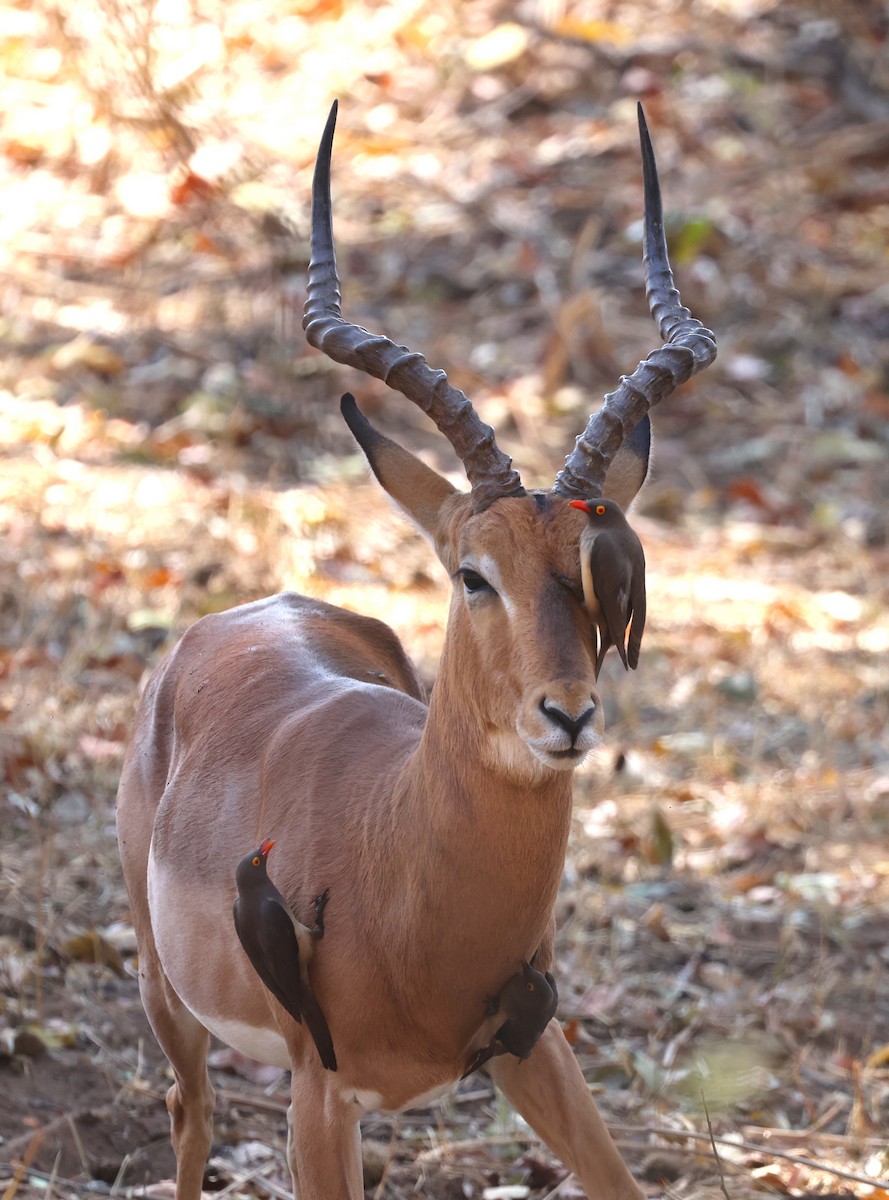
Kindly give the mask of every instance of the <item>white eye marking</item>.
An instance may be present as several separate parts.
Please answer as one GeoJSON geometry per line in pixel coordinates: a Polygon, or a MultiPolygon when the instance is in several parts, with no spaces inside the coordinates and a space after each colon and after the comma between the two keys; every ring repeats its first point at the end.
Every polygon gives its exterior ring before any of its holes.
{"type": "Polygon", "coordinates": [[[497,561],[491,555],[480,555],[478,559],[478,571],[489,583],[498,595],[509,618],[513,620],[515,616],[515,606],[508,595],[504,592],[501,574],[497,561]]]}

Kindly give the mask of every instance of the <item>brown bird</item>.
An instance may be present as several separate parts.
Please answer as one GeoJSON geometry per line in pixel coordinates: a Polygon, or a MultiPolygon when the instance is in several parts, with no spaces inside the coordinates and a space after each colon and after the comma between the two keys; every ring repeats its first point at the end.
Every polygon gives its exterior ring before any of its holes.
{"type": "Polygon", "coordinates": [[[323,914],[328,898],[327,890],[314,899],[316,927],[310,929],[293,915],[286,902],[267,874],[267,857],[275,843],[273,839],[265,839],[259,848],[243,858],[236,869],[237,896],[233,906],[235,927],[243,949],[262,982],[294,1019],[300,1024],[304,1017],[324,1067],[335,1072],[337,1064],[329,1026],[309,984],[308,969],[314,950],[314,941],[324,936],[323,914]]]}
{"type": "Polygon", "coordinates": [[[585,604],[597,627],[598,641],[596,672],[597,678],[609,646],[615,645],[626,668],[637,668],[646,615],[645,558],[640,540],[629,524],[620,506],[613,500],[597,499],[592,501],[572,500],[570,505],[588,514],[588,522],[580,541],[581,572],[585,604]]]}
{"type": "Polygon", "coordinates": [[[554,977],[550,972],[542,973],[523,960],[520,970],[508,980],[498,996],[489,999],[486,1011],[488,1017],[503,1013],[505,1020],[497,1029],[490,1043],[475,1053],[462,1077],[466,1077],[494,1056],[509,1052],[523,1061],[528,1058],[546,1026],[555,1014],[558,1003],[558,992],[554,977]]]}

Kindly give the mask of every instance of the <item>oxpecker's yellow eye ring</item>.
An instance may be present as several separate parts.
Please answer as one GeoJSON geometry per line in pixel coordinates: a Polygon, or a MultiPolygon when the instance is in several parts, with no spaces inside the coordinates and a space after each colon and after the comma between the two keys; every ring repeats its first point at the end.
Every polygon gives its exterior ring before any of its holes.
{"type": "Polygon", "coordinates": [[[529,992],[533,992],[535,989],[534,984],[530,982],[526,984],[526,987],[529,992]]]}
{"type": "Polygon", "coordinates": [[[256,867],[260,866],[262,861],[260,856],[254,856],[252,859],[252,866],[256,867]]]}
{"type": "Polygon", "coordinates": [[[601,504],[597,505],[595,510],[596,514],[601,516],[605,514],[606,510],[605,506],[601,504]]]}

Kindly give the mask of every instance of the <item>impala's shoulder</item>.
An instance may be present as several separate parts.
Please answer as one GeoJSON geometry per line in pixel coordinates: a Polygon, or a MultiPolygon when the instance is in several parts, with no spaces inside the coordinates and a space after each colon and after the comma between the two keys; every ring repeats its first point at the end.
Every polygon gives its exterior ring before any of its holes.
{"type": "Polygon", "coordinates": [[[315,610],[304,612],[303,633],[307,644],[318,658],[332,671],[342,676],[396,689],[422,701],[426,699],[425,688],[395,632],[383,621],[321,602],[315,610]]]}
{"type": "Polygon", "coordinates": [[[242,636],[250,639],[277,638],[287,634],[298,635],[305,623],[316,617],[327,618],[343,611],[335,606],[295,592],[282,592],[202,617],[187,629],[173,653],[190,653],[209,642],[224,640],[228,643],[242,636]]]}
{"type": "Polygon", "coordinates": [[[280,658],[287,655],[305,667],[311,665],[344,677],[393,688],[425,701],[425,690],[397,635],[384,622],[299,593],[285,592],[203,618],[185,635],[194,641],[193,653],[208,638],[213,642],[222,640],[230,654],[240,645],[245,656],[269,648],[280,658]]]}

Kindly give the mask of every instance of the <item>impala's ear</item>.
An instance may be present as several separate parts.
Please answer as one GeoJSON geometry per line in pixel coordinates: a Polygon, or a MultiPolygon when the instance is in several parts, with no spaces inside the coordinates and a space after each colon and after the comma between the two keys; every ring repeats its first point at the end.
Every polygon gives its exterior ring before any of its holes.
{"type": "Polygon", "coordinates": [[[445,479],[406,450],[374,428],[360,410],[353,396],[347,392],[341,399],[341,412],[352,433],[361,447],[375,476],[389,496],[438,548],[439,515],[443,504],[450,497],[457,494],[457,490],[445,479]]]}
{"type": "Polygon", "coordinates": [[[603,497],[617,501],[622,509],[627,510],[644,483],[649,469],[651,442],[651,426],[649,416],[645,415],[624,439],[615,457],[609,466],[603,486],[603,497]]]}

